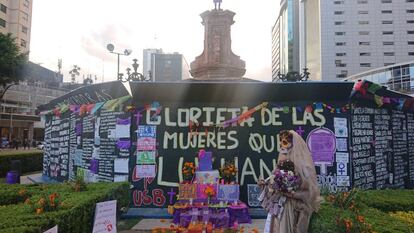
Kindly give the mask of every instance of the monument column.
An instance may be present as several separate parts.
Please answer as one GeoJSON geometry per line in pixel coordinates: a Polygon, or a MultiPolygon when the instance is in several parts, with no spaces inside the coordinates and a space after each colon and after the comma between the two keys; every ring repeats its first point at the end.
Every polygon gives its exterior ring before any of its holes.
{"type": "Polygon", "coordinates": [[[190,74],[196,79],[204,80],[221,79],[240,79],[245,73],[245,62],[232,52],[231,47],[231,25],[235,22],[233,20],[235,13],[228,10],[222,10],[216,7],[216,9],[205,12],[201,14],[202,22],[205,28],[204,45],[203,53],[192,62],[190,66],[191,67],[190,74]]]}

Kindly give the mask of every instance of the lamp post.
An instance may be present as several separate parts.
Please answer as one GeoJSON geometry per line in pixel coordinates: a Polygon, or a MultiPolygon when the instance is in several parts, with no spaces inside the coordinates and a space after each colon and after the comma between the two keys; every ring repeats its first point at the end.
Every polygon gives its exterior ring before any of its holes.
{"type": "Polygon", "coordinates": [[[306,68],[303,68],[303,72],[301,75],[299,72],[293,71],[289,72],[286,74],[281,74],[280,71],[277,75],[277,80],[276,78],[272,81],[277,82],[292,82],[307,81],[309,78],[310,73],[308,72],[308,68],[304,67],[306,68]]]}
{"type": "Polygon", "coordinates": [[[123,82],[133,81],[142,82],[146,82],[151,80],[151,77],[149,76],[146,77],[142,74],[137,71],[137,70],[139,66],[138,61],[137,59],[133,59],[133,63],[132,66],[134,71],[131,74],[131,69],[128,67],[126,70],[126,74],[127,76],[124,80],[122,72],[120,75],[120,79],[119,80],[123,82]]]}
{"type": "Polygon", "coordinates": [[[117,79],[119,80],[123,79],[122,78],[119,72],[120,62],[120,55],[129,56],[132,52],[132,50],[128,49],[126,49],[122,52],[124,53],[114,52],[114,50],[115,48],[113,44],[108,44],[107,47],[107,49],[110,53],[117,54],[117,79]]]}
{"type": "Polygon", "coordinates": [[[72,70],[69,71],[69,73],[71,76],[71,83],[74,84],[75,84],[76,80],[76,77],[80,75],[79,71],[82,69],[78,66],[76,65],[74,65],[72,70]]]}

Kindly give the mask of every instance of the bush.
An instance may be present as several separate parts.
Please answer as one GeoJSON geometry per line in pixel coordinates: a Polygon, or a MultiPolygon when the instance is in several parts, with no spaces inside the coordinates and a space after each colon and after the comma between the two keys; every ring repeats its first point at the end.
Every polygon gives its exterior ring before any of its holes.
{"type": "Polygon", "coordinates": [[[363,203],[370,207],[378,209],[385,212],[404,211],[414,211],[414,190],[368,190],[363,192],[359,192],[357,196],[357,200],[363,203]]]}
{"type": "Polygon", "coordinates": [[[74,192],[69,184],[31,185],[0,185],[0,199],[3,203],[0,206],[0,233],[16,232],[29,233],[42,232],[56,225],[59,225],[59,232],[91,232],[92,230],[95,207],[96,203],[109,200],[117,200],[118,213],[120,213],[120,209],[129,205],[129,183],[95,183],[93,184],[88,184],[87,190],[82,192],[74,192]],[[30,205],[19,202],[23,193],[31,200],[37,200],[41,197],[56,192],[59,196],[61,203],[57,210],[44,212],[39,214],[34,213],[30,205]],[[21,192],[22,189],[26,189],[26,192],[21,192]],[[4,198],[9,201],[3,201],[4,198]]]}
{"type": "Polygon", "coordinates": [[[43,152],[32,152],[30,153],[8,154],[4,155],[0,155],[0,177],[5,177],[7,173],[11,170],[11,162],[14,160],[20,160],[21,162],[21,172],[24,173],[42,171],[43,167],[43,152]]]}
{"type": "Polygon", "coordinates": [[[399,210],[406,211],[413,209],[413,190],[380,190],[358,191],[353,189],[351,192],[345,192],[327,196],[328,201],[322,204],[320,211],[312,216],[310,224],[310,232],[324,232],[328,233],[349,232],[371,232],[396,233],[402,232],[407,233],[414,232],[414,228],[413,221],[408,221],[414,212],[398,212],[394,214],[385,213],[389,211],[399,210]],[[349,227],[348,231],[344,229],[349,227]]]}

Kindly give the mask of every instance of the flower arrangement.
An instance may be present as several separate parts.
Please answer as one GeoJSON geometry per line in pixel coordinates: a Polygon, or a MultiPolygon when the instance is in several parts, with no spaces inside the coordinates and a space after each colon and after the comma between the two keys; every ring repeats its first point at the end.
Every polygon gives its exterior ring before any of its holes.
{"type": "Polygon", "coordinates": [[[294,163],[289,160],[285,160],[278,163],[277,168],[274,173],[274,178],[273,189],[286,193],[292,193],[298,189],[300,185],[300,177],[295,174],[294,169],[294,163]]]}
{"type": "Polygon", "coordinates": [[[189,182],[193,179],[195,172],[195,166],[193,162],[185,162],[183,168],[182,167],[183,180],[189,182]]]}
{"type": "Polygon", "coordinates": [[[52,211],[57,210],[60,205],[60,201],[58,193],[55,192],[47,196],[45,195],[41,196],[36,202],[32,202],[28,197],[25,201],[24,204],[29,205],[32,211],[33,212],[34,212],[38,215],[43,213],[47,211],[52,211]]]}
{"type": "Polygon", "coordinates": [[[236,179],[236,175],[238,171],[234,163],[235,162],[226,162],[225,166],[219,169],[221,179],[222,177],[224,181],[224,182],[228,184],[235,181],[236,179]]]}
{"type": "Polygon", "coordinates": [[[205,190],[204,188],[204,193],[210,198],[215,196],[216,194],[216,192],[212,186],[206,186],[205,190]]]}

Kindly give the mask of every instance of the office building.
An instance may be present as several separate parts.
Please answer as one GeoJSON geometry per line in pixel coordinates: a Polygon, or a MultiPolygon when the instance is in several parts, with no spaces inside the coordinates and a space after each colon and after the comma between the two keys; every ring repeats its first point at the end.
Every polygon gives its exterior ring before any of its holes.
{"type": "Polygon", "coordinates": [[[363,72],[359,74],[353,75],[345,79],[345,81],[351,81],[355,82],[359,80],[366,80],[380,84],[387,87],[389,90],[393,90],[404,93],[412,95],[414,94],[414,60],[410,60],[412,61],[392,65],[384,67],[378,68],[363,72]]]}
{"type": "Polygon", "coordinates": [[[15,41],[17,45],[19,45],[21,52],[28,52],[30,49],[30,38],[31,30],[32,12],[32,8],[33,0],[0,0],[0,33],[6,34],[11,33],[16,40],[15,41]]]}
{"type": "Polygon", "coordinates": [[[152,54],[160,53],[164,53],[162,51],[162,49],[144,49],[143,52],[143,70],[142,74],[146,77],[151,76],[152,56],[152,54]]]}
{"type": "Polygon", "coordinates": [[[39,105],[45,104],[56,98],[69,92],[69,90],[61,88],[63,80],[63,75],[54,72],[36,64],[29,62],[24,69],[24,77],[25,81],[21,81],[18,85],[13,85],[8,89],[0,103],[0,137],[10,139],[14,138],[19,140],[21,142],[25,139],[32,141],[38,141],[43,140],[44,128],[44,123],[42,123],[40,117],[36,114],[36,110],[39,105]]]}
{"type": "Polygon", "coordinates": [[[178,53],[163,53],[162,49],[143,49],[143,75],[147,77],[151,77],[150,81],[155,82],[173,82],[190,79],[189,66],[183,55],[178,53]]]}
{"type": "MultiPolygon", "coordinates": [[[[350,1],[342,0],[323,1],[317,0],[282,0],[279,18],[280,41],[279,60],[281,74],[286,72],[286,66],[288,71],[300,71],[305,67],[309,68],[311,80],[335,81],[373,69],[409,61],[414,58],[414,0],[354,0],[350,1]],[[287,39],[288,43],[283,42],[287,39]],[[289,42],[292,41],[293,47],[289,42]],[[287,30],[286,34],[283,30],[287,30]]],[[[273,62],[277,64],[277,55],[273,55],[273,62]]],[[[277,71],[277,69],[273,71],[273,77],[277,71]]]]}

